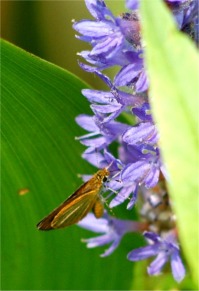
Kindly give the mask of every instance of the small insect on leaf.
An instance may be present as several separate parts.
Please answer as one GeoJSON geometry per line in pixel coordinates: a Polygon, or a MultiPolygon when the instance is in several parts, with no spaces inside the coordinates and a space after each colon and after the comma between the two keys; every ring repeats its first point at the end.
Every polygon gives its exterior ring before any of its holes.
{"type": "Polygon", "coordinates": [[[104,183],[107,179],[110,174],[108,167],[98,171],[93,177],[82,185],[70,196],[59,206],[37,224],[37,228],[40,230],[49,230],[61,228],[75,224],[82,219],[87,215],[89,211],[93,210],[94,214],[95,214],[96,218],[100,218],[103,214],[104,208],[100,195],[100,191],[104,183]]]}

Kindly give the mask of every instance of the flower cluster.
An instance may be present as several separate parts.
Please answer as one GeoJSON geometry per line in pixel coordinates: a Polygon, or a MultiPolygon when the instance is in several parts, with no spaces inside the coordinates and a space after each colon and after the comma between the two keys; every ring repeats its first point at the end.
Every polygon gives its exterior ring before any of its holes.
{"type": "MultiPolygon", "coordinates": [[[[81,92],[89,101],[94,115],[90,116],[82,114],[76,118],[77,123],[89,133],[78,138],[87,148],[83,154],[84,158],[92,164],[101,168],[110,165],[111,178],[108,184],[108,188],[114,197],[110,203],[110,207],[114,207],[128,200],[127,209],[131,209],[139,199],[141,203],[140,212],[141,222],[131,221],[124,221],[110,217],[106,212],[101,219],[96,219],[91,213],[79,223],[80,226],[96,232],[104,233],[100,237],[84,240],[89,248],[112,243],[110,247],[102,256],[110,255],[115,249],[126,232],[144,232],[144,236],[151,245],[131,251],[128,255],[128,260],[135,261],[145,259],[151,256],[157,256],[148,268],[148,273],[152,275],[160,273],[165,263],[170,260],[173,276],[178,283],[184,278],[185,270],[180,257],[174,214],[172,213],[171,204],[165,184],[167,173],[161,158],[161,153],[158,143],[159,135],[151,113],[148,95],[149,81],[146,73],[143,55],[144,47],[141,35],[141,20],[139,14],[139,0],[127,0],[126,4],[130,12],[123,13],[116,18],[108,8],[103,0],[85,0],[85,4],[94,19],[75,22],[72,27],[79,33],[77,38],[91,44],[91,50],[83,51],[78,54],[90,64],[79,63],[84,70],[95,74],[104,81],[108,88],[108,91],[85,89],[81,92]],[[119,66],[120,70],[112,80],[101,71],[114,66],[119,66]],[[117,157],[114,156],[110,149],[113,143],[117,149],[117,157]],[[125,113],[126,123],[122,122],[121,113],[125,113]]],[[[165,2],[172,12],[176,21],[178,28],[189,35],[197,44],[198,40],[198,1],[192,0],[167,0],[165,2]]]]}

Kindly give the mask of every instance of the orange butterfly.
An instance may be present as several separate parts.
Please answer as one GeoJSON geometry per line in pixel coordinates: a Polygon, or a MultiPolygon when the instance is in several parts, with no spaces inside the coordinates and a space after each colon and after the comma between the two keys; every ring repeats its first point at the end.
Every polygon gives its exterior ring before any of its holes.
{"type": "Polygon", "coordinates": [[[37,228],[40,230],[49,230],[66,227],[76,223],[81,220],[87,215],[90,210],[92,210],[97,218],[99,218],[103,215],[104,209],[103,203],[102,203],[100,195],[100,191],[103,185],[106,181],[110,174],[109,170],[107,169],[111,166],[100,170],[89,180],[82,185],[70,196],[59,206],[37,224],[37,228]]]}

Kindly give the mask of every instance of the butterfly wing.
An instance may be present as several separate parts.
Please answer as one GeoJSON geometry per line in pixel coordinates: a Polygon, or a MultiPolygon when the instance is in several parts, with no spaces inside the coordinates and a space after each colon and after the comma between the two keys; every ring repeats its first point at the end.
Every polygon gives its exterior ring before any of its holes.
{"type": "Polygon", "coordinates": [[[76,223],[86,216],[86,215],[92,208],[97,218],[101,216],[102,208],[99,204],[99,193],[103,183],[103,178],[108,174],[107,170],[103,169],[98,171],[90,180],[85,183],[70,196],[59,206],[54,210],[47,216],[37,224],[38,229],[43,230],[48,230],[65,227],[76,223]]]}
{"type": "Polygon", "coordinates": [[[58,207],[54,210],[47,216],[37,224],[37,228],[41,230],[49,230],[57,228],[60,228],[71,225],[78,222],[80,220],[91,210],[98,196],[99,191],[88,189],[87,188],[85,184],[83,184],[79,189],[66,200],[58,207]]]}
{"type": "Polygon", "coordinates": [[[95,192],[93,193],[88,193],[84,195],[81,197],[79,197],[71,203],[66,205],[61,210],[54,218],[51,224],[52,228],[60,228],[68,226],[76,223],[85,217],[92,208],[95,203],[95,201],[97,197],[95,192]]]}

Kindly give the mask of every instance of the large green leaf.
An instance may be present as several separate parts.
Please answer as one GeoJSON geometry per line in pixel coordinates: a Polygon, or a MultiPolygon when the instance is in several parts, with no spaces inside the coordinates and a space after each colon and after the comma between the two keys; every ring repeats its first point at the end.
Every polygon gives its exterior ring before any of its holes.
{"type": "Polygon", "coordinates": [[[88,104],[81,95],[80,90],[87,86],[74,76],[64,70],[31,55],[14,46],[3,41],[2,48],[2,182],[2,289],[19,290],[94,290],[98,289],[109,290],[129,289],[133,271],[133,264],[126,259],[126,253],[133,248],[131,235],[130,240],[124,239],[123,243],[112,256],[103,259],[98,256],[104,249],[95,249],[89,250],[79,241],[83,237],[90,237],[94,234],[74,226],[65,229],[46,232],[38,231],[36,227],[36,223],[73,192],[82,181],[76,177],[78,173],[93,173],[90,167],[79,157],[84,148],[73,138],[82,134],[82,130],[75,124],[74,117],[81,113],[88,113],[88,104]],[[19,192],[24,188],[28,188],[29,192],[21,196],[19,192]]]}
{"type": "Polygon", "coordinates": [[[163,155],[170,177],[169,187],[173,202],[173,207],[176,214],[181,244],[183,248],[190,268],[190,272],[195,279],[196,285],[198,281],[198,200],[198,156],[197,152],[198,148],[198,143],[197,139],[198,133],[197,129],[198,123],[199,63],[198,53],[193,43],[184,35],[177,30],[173,20],[168,11],[161,1],[157,0],[151,1],[142,1],[141,9],[144,38],[146,42],[146,60],[150,81],[150,94],[152,109],[160,134],[160,144],[163,155]]]}

